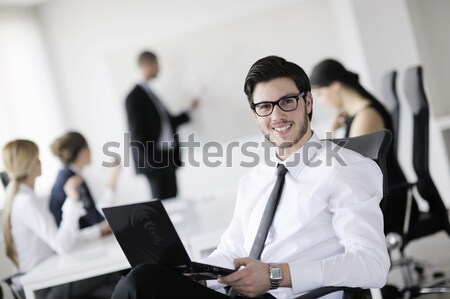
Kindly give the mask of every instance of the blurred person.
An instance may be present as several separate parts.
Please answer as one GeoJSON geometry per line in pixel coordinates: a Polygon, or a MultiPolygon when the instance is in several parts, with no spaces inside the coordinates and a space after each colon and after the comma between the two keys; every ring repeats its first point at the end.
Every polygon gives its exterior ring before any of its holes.
{"type": "MultiPolygon", "coordinates": [[[[391,117],[385,107],[370,93],[360,84],[358,75],[348,70],[338,61],[331,59],[325,59],[316,65],[313,69],[310,78],[313,91],[321,103],[332,107],[339,111],[331,122],[330,131],[333,132],[339,128],[345,128],[345,137],[352,137],[374,132],[381,129],[387,129],[394,133],[391,117]]],[[[387,156],[387,166],[389,190],[389,195],[387,200],[381,204],[384,213],[385,227],[385,233],[392,232],[402,233],[403,229],[407,198],[407,180],[399,164],[396,153],[391,143],[387,156]]],[[[418,218],[418,205],[414,199],[412,205],[411,224],[418,218]]],[[[393,136],[393,138],[398,138],[398,136],[393,136]]]]}
{"type": "Polygon", "coordinates": [[[141,74],[142,81],[137,84],[126,97],[126,109],[131,140],[130,144],[134,160],[136,173],[144,175],[148,180],[153,198],[162,199],[166,199],[176,197],[178,192],[176,173],[176,168],[181,165],[178,135],[178,126],[182,125],[190,120],[190,112],[198,107],[198,99],[193,99],[188,110],[175,116],[171,114],[150,86],[151,81],[156,78],[159,72],[159,67],[158,60],[155,54],[146,50],[140,54],[138,58],[138,63],[141,74]]]}
{"type": "MultiPolygon", "coordinates": [[[[64,186],[70,178],[76,176],[82,178],[82,170],[91,163],[91,153],[86,139],[79,132],[68,132],[55,140],[51,145],[51,150],[54,155],[58,157],[61,162],[64,166],[59,172],[51,191],[49,206],[57,225],[59,227],[64,216],[62,208],[66,200],[67,196],[64,186]]],[[[118,177],[121,167],[118,165],[113,167],[106,187],[99,201],[96,202],[84,178],[79,186],[80,199],[86,212],[86,214],[80,218],[79,223],[80,229],[89,228],[83,231],[83,237],[89,238],[93,238],[110,234],[111,230],[104,218],[103,214],[100,209],[113,204],[118,177]]]]}
{"type": "MultiPolygon", "coordinates": [[[[24,274],[31,270],[41,262],[55,253],[63,255],[72,249],[80,233],[79,220],[86,212],[80,199],[78,188],[83,181],[78,177],[73,175],[63,186],[67,197],[62,207],[64,214],[59,229],[55,223],[52,216],[42,200],[37,197],[34,191],[35,181],[37,177],[41,175],[41,164],[39,158],[39,149],[34,142],[27,140],[14,140],[5,145],[3,149],[3,161],[10,178],[5,197],[5,202],[3,212],[3,229],[7,255],[16,267],[18,272],[24,274]]],[[[110,281],[109,275],[105,275],[55,287],[37,292],[37,298],[55,299],[84,298],[100,289],[105,292],[103,285],[110,281]]],[[[108,290],[103,298],[109,298],[112,288],[110,284],[108,290]]]]}

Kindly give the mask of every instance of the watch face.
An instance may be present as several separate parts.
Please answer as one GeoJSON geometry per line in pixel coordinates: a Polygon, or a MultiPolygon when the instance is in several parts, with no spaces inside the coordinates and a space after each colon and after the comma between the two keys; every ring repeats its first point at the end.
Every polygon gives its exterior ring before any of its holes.
{"type": "Polygon", "coordinates": [[[280,280],[282,278],[281,269],[282,268],[277,267],[273,267],[272,265],[270,275],[270,279],[280,280]]]}

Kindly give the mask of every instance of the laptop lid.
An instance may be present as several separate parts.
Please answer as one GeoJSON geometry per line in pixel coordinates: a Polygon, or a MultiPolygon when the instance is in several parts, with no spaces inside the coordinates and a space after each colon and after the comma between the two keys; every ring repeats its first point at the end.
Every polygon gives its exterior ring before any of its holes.
{"type": "Polygon", "coordinates": [[[173,225],[161,201],[158,200],[112,207],[102,209],[109,224],[117,240],[129,262],[132,267],[136,266],[143,263],[156,263],[169,266],[189,265],[191,261],[186,250],[173,225]]]}

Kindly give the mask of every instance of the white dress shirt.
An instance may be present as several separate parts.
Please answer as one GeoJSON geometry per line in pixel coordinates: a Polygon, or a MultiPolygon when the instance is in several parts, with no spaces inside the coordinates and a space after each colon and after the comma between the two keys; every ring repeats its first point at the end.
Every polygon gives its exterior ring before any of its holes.
{"type": "Polygon", "coordinates": [[[16,251],[19,264],[19,272],[25,273],[32,269],[39,263],[54,253],[63,254],[71,249],[77,238],[79,231],[79,218],[86,214],[83,205],[80,201],[76,202],[68,197],[62,207],[63,213],[61,225],[57,227],[53,216],[50,212],[44,201],[38,199],[33,190],[24,184],[20,184],[18,192],[13,200],[11,211],[11,223],[12,235],[16,251]]]}
{"type": "MultiPolygon", "coordinates": [[[[382,198],[382,174],[375,162],[343,147],[336,152],[346,165],[340,165],[338,159],[327,160],[335,147],[334,143],[321,141],[314,133],[306,145],[283,162],[288,169],[281,198],[261,256],[262,262],[289,263],[292,284],[292,288],[280,288],[269,292],[277,298],[291,298],[313,289],[325,286],[341,286],[371,288],[381,287],[385,284],[390,264],[383,231],[383,217],[379,205],[382,198]]],[[[249,171],[240,181],[233,218],[218,247],[204,262],[228,268],[234,268],[232,259],[247,257],[253,244],[269,195],[276,181],[276,161],[272,165],[262,164],[249,171]]],[[[341,298],[342,292],[327,295],[328,298],[341,298]]],[[[214,282],[208,282],[209,286],[215,288],[214,282]]]]}

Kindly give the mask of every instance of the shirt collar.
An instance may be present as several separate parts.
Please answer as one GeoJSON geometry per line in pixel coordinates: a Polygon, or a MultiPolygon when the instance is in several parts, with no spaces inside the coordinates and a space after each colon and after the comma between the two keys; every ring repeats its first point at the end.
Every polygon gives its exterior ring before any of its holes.
{"type": "Polygon", "coordinates": [[[272,160],[275,164],[275,169],[277,165],[279,163],[284,164],[288,171],[292,176],[297,177],[303,169],[315,156],[317,152],[322,146],[319,138],[315,132],[313,131],[311,136],[309,140],[298,150],[286,159],[287,160],[281,161],[275,154],[272,160]]]}
{"type": "Polygon", "coordinates": [[[34,190],[24,183],[20,183],[19,185],[19,189],[20,191],[29,193],[34,194],[34,190]]]}

